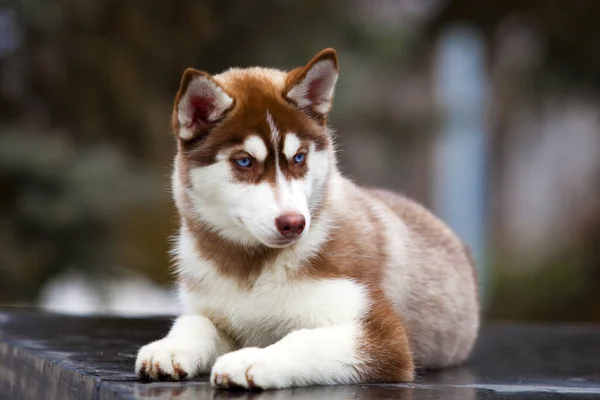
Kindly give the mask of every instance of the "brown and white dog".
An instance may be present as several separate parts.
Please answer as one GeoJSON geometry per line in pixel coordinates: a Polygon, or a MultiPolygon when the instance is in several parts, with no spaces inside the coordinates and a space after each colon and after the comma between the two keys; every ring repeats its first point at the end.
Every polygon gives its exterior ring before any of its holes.
{"type": "Polygon", "coordinates": [[[338,73],[336,51],[326,48],[305,66],[288,72],[263,68],[232,69],[215,76],[192,69],[185,70],[175,104],[172,121],[178,144],[172,181],[174,198],[182,223],[174,250],[179,294],[184,308],[166,337],[140,348],[135,371],[143,378],[154,380],[186,379],[211,372],[210,382],[218,388],[284,388],[296,386],[383,382],[407,382],[413,379],[415,367],[436,368],[454,365],[467,359],[478,333],[479,311],[475,274],[466,247],[443,223],[419,205],[388,191],[361,188],[342,176],[337,167],[332,134],[326,126],[338,73]]]}

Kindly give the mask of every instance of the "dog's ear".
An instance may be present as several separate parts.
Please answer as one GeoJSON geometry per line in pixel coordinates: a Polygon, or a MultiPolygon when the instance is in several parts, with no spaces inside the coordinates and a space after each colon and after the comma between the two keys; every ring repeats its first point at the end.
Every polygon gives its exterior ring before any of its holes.
{"type": "Polygon", "coordinates": [[[306,66],[294,69],[288,73],[284,90],[284,96],[298,107],[313,117],[324,122],[330,110],[338,74],[338,64],[336,52],[332,49],[325,49],[316,55],[306,66]]]}
{"type": "Polygon", "coordinates": [[[234,103],[234,99],[226,93],[224,89],[207,73],[190,68],[185,70],[181,82],[180,88],[177,94],[175,102],[172,120],[174,132],[178,138],[184,141],[188,141],[206,133],[233,108],[234,103]]]}

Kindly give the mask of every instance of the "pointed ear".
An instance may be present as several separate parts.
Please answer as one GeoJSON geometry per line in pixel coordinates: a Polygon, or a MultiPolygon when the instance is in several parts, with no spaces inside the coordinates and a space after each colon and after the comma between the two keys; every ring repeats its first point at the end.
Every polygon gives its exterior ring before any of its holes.
{"type": "Polygon", "coordinates": [[[188,141],[208,132],[234,105],[234,101],[214,79],[207,73],[190,68],[185,70],[181,82],[180,88],[177,94],[174,107],[172,123],[175,134],[182,140],[188,141]]]}
{"type": "Polygon", "coordinates": [[[338,64],[336,52],[332,49],[325,49],[316,55],[305,67],[297,68],[289,72],[286,81],[284,92],[284,96],[298,107],[308,112],[308,114],[321,120],[325,120],[328,113],[330,111],[336,83],[338,75],[338,64]]]}

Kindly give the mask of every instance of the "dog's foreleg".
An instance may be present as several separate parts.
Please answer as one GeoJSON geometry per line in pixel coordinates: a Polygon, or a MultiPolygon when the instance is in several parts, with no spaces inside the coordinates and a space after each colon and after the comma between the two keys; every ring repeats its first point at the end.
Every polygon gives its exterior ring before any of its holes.
{"type": "Polygon", "coordinates": [[[183,315],[177,319],[166,337],[142,347],[137,356],[135,371],[141,378],[155,380],[179,380],[193,377],[209,371],[217,357],[232,350],[234,345],[223,333],[219,331],[209,319],[200,315],[183,315]]]}
{"type": "MultiPolygon", "coordinates": [[[[369,354],[371,344],[365,345],[364,341],[371,339],[368,331],[358,324],[352,324],[300,330],[292,332],[276,343],[266,348],[245,348],[222,356],[216,361],[211,374],[211,384],[220,388],[271,389],[299,386],[345,384],[363,382],[371,380],[389,380],[373,374],[379,370],[375,367],[379,361],[371,358],[377,354],[369,354]]],[[[410,355],[403,371],[390,372],[389,376],[393,381],[395,376],[400,376],[410,380],[412,376],[413,364],[410,355]]],[[[390,354],[396,353],[399,349],[389,349],[390,354]]],[[[390,365],[391,369],[396,365],[390,365]]]]}

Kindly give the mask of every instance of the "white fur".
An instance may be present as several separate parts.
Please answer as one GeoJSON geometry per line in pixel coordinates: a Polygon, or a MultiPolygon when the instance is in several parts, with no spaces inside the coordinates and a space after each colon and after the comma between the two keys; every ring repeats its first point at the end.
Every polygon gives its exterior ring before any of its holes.
{"type": "Polygon", "coordinates": [[[406,225],[399,216],[386,206],[378,202],[370,202],[384,232],[383,234],[386,239],[385,246],[386,264],[383,270],[387,277],[382,282],[382,286],[389,293],[393,303],[397,308],[399,315],[409,315],[407,308],[411,306],[408,300],[410,286],[405,284],[412,269],[405,267],[409,259],[407,244],[410,243],[410,234],[406,225]],[[405,282],[398,282],[399,279],[405,282]]]}
{"type": "MultiPolygon", "coordinates": [[[[242,289],[235,281],[221,276],[210,262],[201,258],[195,250],[193,238],[184,228],[178,240],[179,272],[188,282],[203,281],[202,289],[181,290],[180,296],[185,312],[203,315],[213,320],[222,321],[234,340],[243,347],[267,347],[263,349],[247,348],[221,357],[214,366],[212,374],[214,379],[217,373],[222,377],[215,382],[219,386],[227,386],[227,381],[248,387],[245,371],[251,368],[253,382],[264,388],[275,388],[296,385],[345,383],[354,381],[356,371],[353,367],[358,361],[356,351],[359,335],[358,321],[370,307],[365,287],[346,279],[300,281],[293,279],[286,271],[295,270],[306,254],[301,250],[291,249],[294,256],[280,257],[269,271],[262,274],[251,289],[242,289]]],[[[201,335],[186,345],[193,349],[201,347],[201,335]]],[[[306,239],[319,242],[321,234],[319,230],[313,233],[317,238],[306,239]]],[[[208,347],[214,349],[213,338],[208,338],[208,347]]]]}
{"type": "Polygon", "coordinates": [[[246,348],[221,356],[216,362],[211,373],[211,382],[215,387],[227,388],[233,385],[250,389],[255,386],[266,389],[285,388],[295,386],[346,384],[358,381],[356,366],[361,364],[356,354],[357,344],[360,339],[360,333],[356,324],[328,326],[314,329],[303,329],[292,332],[278,342],[264,348],[246,348]]]}
{"type": "MultiPolygon", "coordinates": [[[[308,176],[310,176],[312,188],[313,188],[312,193],[308,201],[310,210],[313,210],[324,201],[324,194],[328,192],[324,188],[327,183],[327,179],[331,176],[331,170],[335,171],[337,169],[331,167],[335,162],[335,156],[332,154],[330,149],[316,151],[314,144],[311,143],[309,147],[308,158],[308,176]]],[[[331,195],[335,195],[331,189],[330,192],[331,195]]]]}
{"type": "Polygon", "coordinates": [[[332,60],[324,60],[316,63],[312,67],[301,82],[295,86],[287,93],[287,97],[295,102],[301,108],[312,106],[313,110],[321,114],[326,114],[330,110],[338,75],[337,71],[332,60]],[[316,80],[321,80],[314,98],[309,98],[309,88],[316,80]]]}
{"type": "MultiPolygon", "coordinates": [[[[269,183],[249,184],[236,182],[233,176],[229,155],[226,151],[218,155],[217,162],[211,165],[191,170],[192,189],[187,191],[179,184],[176,174],[173,178],[176,204],[180,204],[185,196],[189,196],[198,217],[213,227],[218,227],[218,233],[228,239],[246,245],[259,242],[271,247],[290,246],[293,242],[282,237],[275,227],[275,219],[285,213],[299,213],[305,217],[306,226],[301,236],[296,241],[305,236],[310,231],[311,217],[310,209],[314,208],[323,200],[319,194],[312,196],[315,192],[322,193],[331,161],[327,150],[316,152],[311,144],[307,158],[308,172],[302,180],[286,180],[278,163],[275,189],[269,183]]],[[[258,137],[252,136],[245,141],[245,147],[260,156],[267,151],[264,142],[258,137]]],[[[271,145],[278,149],[281,134],[274,124],[271,115],[267,113],[266,118],[271,130],[271,145]]],[[[280,158],[276,151],[276,162],[280,158]]]]}
{"type": "Polygon", "coordinates": [[[308,207],[308,201],[307,197],[312,193],[312,183],[310,179],[294,180],[285,180],[280,172],[277,182],[276,192],[277,190],[277,201],[281,214],[286,213],[297,213],[303,215],[306,221],[306,226],[305,230],[310,228],[310,215],[308,207]]]}
{"type": "Polygon", "coordinates": [[[178,134],[182,139],[187,140],[191,139],[194,134],[193,119],[195,111],[191,101],[195,97],[201,97],[210,99],[214,107],[212,111],[208,116],[208,121],[215,121],[231,106],[233,99],[226,94],[222,89],[207,77],[202,75],[196,75],[190,82],[180,100],[178,107],[178,113],[179,129],[178,134]]]}
{"type": "Polygon", "coordinates": [[[178,210],[184,208],[184,201],[186,197],[185,190],[180,178],[180,173],[179,168],[176,161],[173,166],[173,171],[171,175],[171,196],[178,210]]]}
{"type": "Polygon", "coordinates": [[[297,263],[303,262],[306,254],[294,248],[290,249],[290,255],[275,260],[274,265],[261,275],[250,289],[241,288],[237,282],[231,279],[221,276],[211,262],[202,258],[195,249],[193,237],[183,229],[178,240],[177,250],[179,257],[178,269],[180,274],[191,283],[197,281],[203,281],[202,290],[180,290],[180,299],[186,313],[199,313],[221,320],[226,317],[229,332],[233,332],[236,340],[243,346],[266,346],[273,343],[295,329],[314,328],[325,325],[347,324],[360,318],[368,307],[366,292],[362,286],[352,281],[344,279],[299,281],[290,276],[289,272],[297,269],[297,263]]]}
{"type": "MultiPolygon", "coordinates": [[[[281,170],[279,162],[279,152],[275,150],[276,180],[276,200],[281,213],[279,214],[290,213],[296,213],[300,214],[305,218],[306,224],[304,232],[307,232],[310,226],[310,215],[308,207],[308,203],[312,190],[311,180],[306,178],[301,180],[286,180],[281,170]]],[[[267,111],[267,119],[271,132],[271,136],[273,148],[277,150],[281,139],[281,135],[274,123],[271,114],[267,111]]]]}
{"type": "Polygon", "coordinates": [[[233,182],[229,162],[225,159],[210,166],[196,169],[191,172],[194,188],[191,194],[198,217],[208,222],[211,227],[218,227],[217,232],[227,239],[246,245],[255,244],[259,242],[268,246],[277,247],[281,241],[280,236],[275,225],[275,220],[282,212],[276,201],[273,188],[267,183],[261,183],[253,185],[233,182]]]}
{"type": "Polygon", "coordinates": [[[151,378],[157,380],[160,374],[167,374],[180,379],[183,378],[178,375],[178,368],[186,372],[189,377],[208,372],[217,357],[231,350],[234,346],[224,335],[220,334],[209,319],[201,315],[181,315],[173,325],[168,335],[162,339],[149,344],[140,349],[136,362],[136,373],[140,374],[142,367],[151,378]]]}
{"type": "Polygon", "coordinates": [[[287,159],[293,161],[292,159],[298,151],[301,145],[301,143],[297,135],[293,133],[288,133],[285,137],[284,141],[283,152],[287,159]]]}
{"type": "Polygon", "coordinates": [[[260,137],[256,135],[252,135],[247,138],[244,142],[243,146],[246,152],[248,153],[261,163],[267,158],[268,150],[264,142],[260,137]]]}
{"type": "MultiPolygon", "coordinates": [[[[366,287],[348,279],[298,280],[289,273],[298,269],[325,241],[333,220],[325,214],[298,243],[282,254],[257,280],[250,289],[241,288],[236,281],[221,276],[210,260],[203,259],[197,250],[193,236],[183,225],[174,251],[178,256],[178,273],[188,284],[180,286],[180,297],[185,315],[178,320],[167,337],[142,348],[135,366],[138,373],[144,361],[153,367],[148,371],[152,379],[158,379],[158,368],[177,379],[173,365],[177,364],[188,373],[190,378],[207,370],[214,361],[210,381],[217,387],[241,386],[249,387],[250,383],[268,389],[317,384],[353,383],[359,381],[357,366],[366,360],[360,358],[357,352],[362,333],[358,323],[370,307],[366,287]],[[212,325],[211,321],[218,321],[230,336],[226,338],[212,325]],[[223,355],[214,362],[215,357],[230,350],[233,341],[243,348],[223,355]],[[195,287],[194,282],[202,282],[201,288],[195,287]],[[193,360],[203,360],[197,365],[192,364],[193,360]]],[[[330,191],[339,192],[342,188],[340,174],[334,173],[329,181],[330,191]]],[[[327,152],[313,152],[321,163],[325,163],[327,152]]],[[[343,197],[343,193],[336,193],[332,198],[343,197]]]]}
{"type": "MultiPolygon", "coordinates": [[[[271,143],[274,149],[278,150],[279,146],[280,136],[279,131],[276,126],[273,120],[271,113],[268,110],[266,114],[266,119],[269,126],[271,139],[271,143]]],[[[279,153],[278,151],[275,151],[275,157],[276,165],[278,165],[279,153]]]]}
{"type": "Polygon", "coordinates": [[[276,169],[276,185],[279,186],[283,184],[284,180],[283,174],[280,167],[279,158],[279,148],[280,136],[279,131],[275,125],[271,115],[269,111],[267,111],[266,118],[270,130],[272,147],[275,151],[274,152],[274,161],[276,169]]]}

